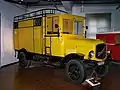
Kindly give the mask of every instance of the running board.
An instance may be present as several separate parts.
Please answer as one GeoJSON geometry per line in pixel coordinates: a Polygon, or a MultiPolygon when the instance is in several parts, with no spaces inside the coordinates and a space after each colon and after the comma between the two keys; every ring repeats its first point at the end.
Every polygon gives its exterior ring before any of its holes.
{"type": "Polygon", "coordinates": [[[89,84],[94,87],[95,86],[100,85],[100,81],[99,83],[96,79],[92,78],[87,79],[85,81],[89,84]]]}

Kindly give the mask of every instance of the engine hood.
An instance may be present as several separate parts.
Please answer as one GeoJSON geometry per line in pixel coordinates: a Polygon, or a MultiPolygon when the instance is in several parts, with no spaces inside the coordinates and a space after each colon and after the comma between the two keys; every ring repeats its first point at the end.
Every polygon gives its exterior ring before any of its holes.
{"type": "MultiPolygon", "coordinates": [[[[85,55],[84,58],[87,59],[90,57],[88,56],[90,51],[92,51],[96,52],[96,47],[98,44],[102,44],[106,42],[103,41],[98,39],[93,39],[83,38],[85,37],[78,35],[80,36],[76,35],[63,35],[65,36],[61,36],[63,37],[63,41],[64,51],[66,55],[72,53],[81,53],[85,55]]],[[[95,60],[101,61],[102,60],[98,60],[95,56],[95,54],[93,58],[90,59],[95,60]]]]}
{"type": "Polygon", "coordinates": [[[63,35],[64,39],[69,41],[70,40],[72,42],[76,42],[74,41],[81,42],[81,44],[93,44],[106,43],[104,41],[97,39],[92,39],[84,38],[83,36],[73,35],[75,36],[71,35],[66,35],[68,36],[64,35],[64,37],[63,35]]]}

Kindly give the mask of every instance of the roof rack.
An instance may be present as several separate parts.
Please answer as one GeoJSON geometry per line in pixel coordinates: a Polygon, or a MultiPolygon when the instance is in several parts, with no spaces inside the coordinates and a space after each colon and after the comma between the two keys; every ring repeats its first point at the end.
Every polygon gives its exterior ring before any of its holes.
{"type": "Polygon", "coordinates": [[[27,13],[17,16],[14,17],[14,22],[19,22],[17,21],[24,20],[34,18],[47,15],[47,14],[51,14],[62,13],[68,13],[62,10],[56,9],[42,9],[40,10],[35,11],[28,13],[27,13]]]}

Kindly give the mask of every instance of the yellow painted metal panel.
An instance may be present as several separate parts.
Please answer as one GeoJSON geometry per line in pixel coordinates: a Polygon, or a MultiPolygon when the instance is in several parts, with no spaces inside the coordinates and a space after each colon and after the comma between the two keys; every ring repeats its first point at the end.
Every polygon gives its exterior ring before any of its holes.
{"type": "Polygon", "coordinates": [[[28,27],[33,26],[33,20],[31,18],[30,20],[26,20],[20,21],[18,22],[18,26],[19,28],[24,27],[28,27]]]}
{"type": "Polygon", "coordinates": [[[33,27],[28,27],[30,28],[20,28],[19,31],[19,49],[24,48],[29,52],[34,52],[33,38],[33,27]]]}
{"type": "Polygon", "coordinates": [[[85,18],[81,16],[78,16],[74,15],[73,17],[78,21],[84,21],[85,18]]]}
{"type": "Polygon", "coordinates": [[[73,15],[69,14],[64,14],[62,15],[61,15],[63,19],[73,19],[75,17],[73,15]]]}
{"type": "MultiPolygon", "coordinates": [[[[52,39],[50,42],[50,37],[46,37],[46,47],[50,47],[48,48],[46,48],[46,53],[49,54],[53,52],[50,52],[51,46],[50,44],[52,43],[52,39]]],[[[45,47],[44,46],[44,48],[45,48],[45,47]]]]}
{"type": "Polygon", "coordinates": [[[45,27],[45,25],[47,29],[47,27],[48,26],[44,24],[46,23],[44,21],[48,18],[43,17],[42,20],[42,25],[43,29],[42,27],[43,31],[43,37],[45,34],[46,32],[47,33],[47,30],[46,31],[45,33],[45,27]]]}
{"type": "Polygon", "coordinates": [[[46,52],[48,53],[45,54],[50,55],[50,48],[46,48],[46,52]]]}
{"type": "Polygon", "coordinates": [[[49,47],[50,47],[50,37],[46,37],[46,46],[49,47]]]}
{"type": "Polygon", "coordinates": [[[14,38],[14,49],[19,50],[19,29],[15,29],[13,30],[14,34],[13,32],[14,38]]]}
{"type": "MultiPolygon", "coordinates": [[[[51,46],[51,54],[52,56],[65,56],[63,55],[63,50],[65,49],[63,48],[64,47],[61,38],[58,38],[58,37],[51,37],[51,43],[50,43],[50,37],[48,37],[46,38],[46,46],[49,47],[51,46]],[[51,45],[50,45],[51,44],[51,45]]],[[[48,48],[46,50],[48,54],[50,54],[50,48],[48,48]]]]}
{"type": "MultiPolygon", "coordinates": [[[[84,59],[88,60],[88,55],[91,50],[96,51],[95,48],[97,44],[105,43],[103,41],[99,40],[91,39],[87,39],[78,35],[74,36],[76,35],[69,35],[65,34],[67,35],[62,35],[62,36],[64,43],[64,54],[67,55],[71,53],[81,53],[85,55],[84,59]]],[[[97,59],[94,55],[93,59],[92,57],[91,60],[101,61],[104,59],[97,59]]]]}
{"type": "Polygon", "coordinates": [[[61,56],[61,48],[60,44],[61,46],[60,41],[58,37],[52,37],[52,41],[51,45],[52,47],[51,48],[53,57],[54,56],[61,56]]]}
{"type": "Polygon", "coordinates": [[[35,27],[34,28],[34,43],[35,53],[43,54],[42,53],[43,49],[43,45],[42,32],[42,27],[41,26],[37,26],[35,27]]]}

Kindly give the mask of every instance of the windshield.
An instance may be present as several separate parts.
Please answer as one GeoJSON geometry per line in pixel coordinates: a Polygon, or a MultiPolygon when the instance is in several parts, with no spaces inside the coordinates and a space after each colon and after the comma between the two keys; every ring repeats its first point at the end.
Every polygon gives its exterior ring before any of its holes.
{"type": "Polygon", "coordinates": [[[78,21],[74,21],[74,34],[82,34],[82,22],[78,21]]]}

